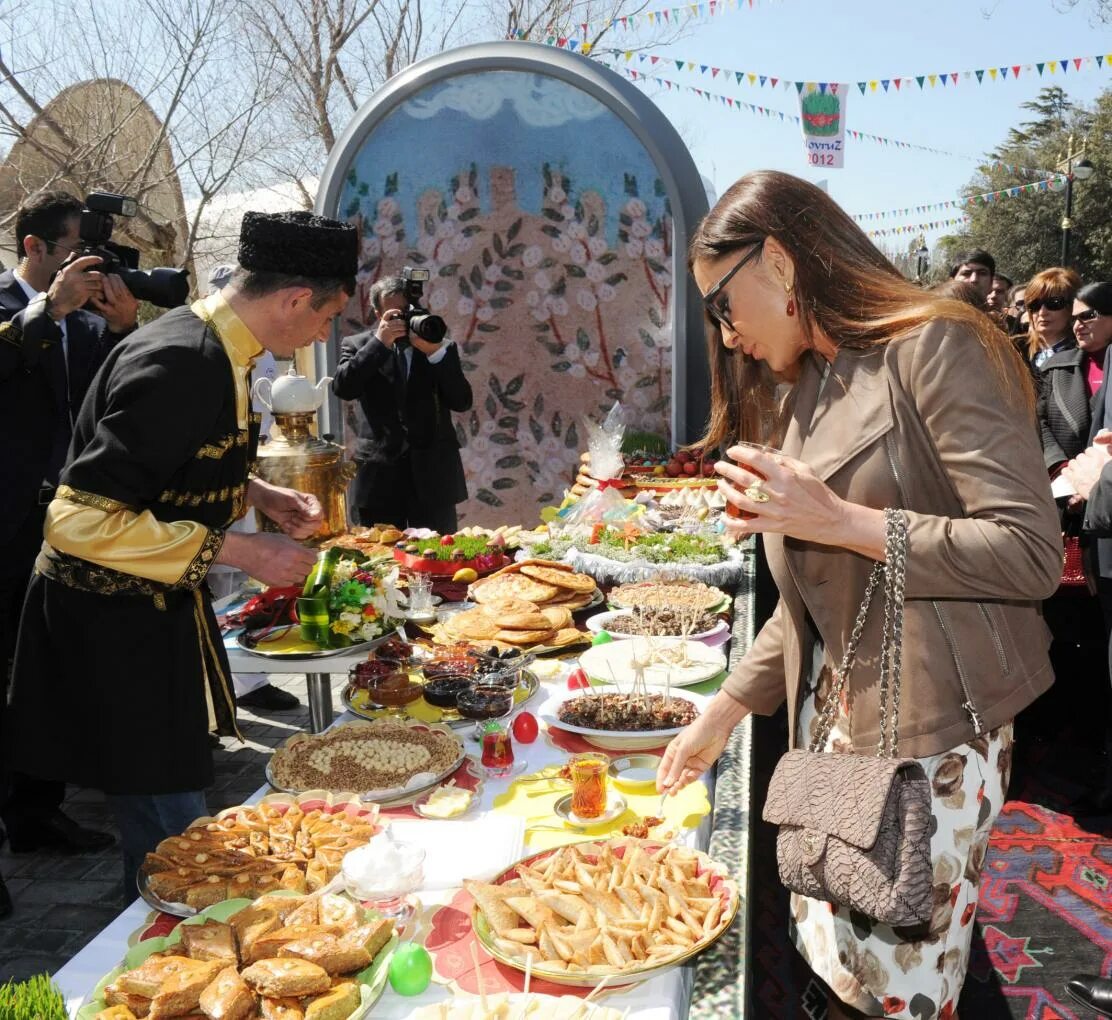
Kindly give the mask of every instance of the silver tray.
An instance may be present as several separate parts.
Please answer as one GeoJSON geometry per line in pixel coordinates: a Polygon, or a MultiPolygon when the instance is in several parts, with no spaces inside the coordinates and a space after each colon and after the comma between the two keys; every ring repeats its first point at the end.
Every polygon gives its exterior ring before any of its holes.
{"type": "MultiPolygon", "coordinates": [[[[249,653],[268,658],[291,660],[305,660],[372,651],[397,635],[398,631],[392,630],[372,640],[352,644],[345,647],[305,652],[269,651],[257,647],[250,647],[244,643],[245,631],[238,633],[235,639],[240,648],[249,653]]],[[[282,630],[287,631],[298,624],[289,624],[275,630],[282,630]]]]}
{"type": "MultiPolygon", "coordinates": [[[[530,702],[540,689],[540,681],[531,670],[522,669],[524,684],[527,689],[527,696],[513,706],[515,712],[530,702]]],[[[380,718],[389,718],[389,716],[364,714],[364,710],[354,706],[350,699],[352,685],[349,683],[344,685],[341,695],[341,701],[344,707],[353,714],[361,718],[372,720],[380,718]]],[[[475,721],[461,717],[453,710],[442,710],[444,717],[439,722],[454,729],[461,729],[474,725],[475,721]]],[[[411,718],[403,707],[394,714],[403,718],[411,718]]]]}
{"type": "Polygon", "coordinates": [[[155,910],[174,916],[185,918],[194,916],[199,912],[194,908],[190,907],[183,903],[176,903],[163,900],[151,891],[148,885],[149,877],[145,865],[141,865],[136,877],[137,890],[142,899],[155,910]]]}
{"type": "MultiPolygon", "coordinates": [[[[460,752],[451,765],[438,773],[429,773],[433,778],[419,785],[388,788],[380,790],[355,791],[362,801],[382,804],[387,802],[400,800],[413,794],[418,794],[435,786],[454,773],[467,756],[463,743],[460,740],[460,752]]],[[[296,795],[306,791],[280,786],[273,777],[271,756],[267,761],[265,768],[265,776],[271,787],[282,792],[296,795]]],[[[435,724],[419,724],[423,725],[437,725],[435,724]]]]}

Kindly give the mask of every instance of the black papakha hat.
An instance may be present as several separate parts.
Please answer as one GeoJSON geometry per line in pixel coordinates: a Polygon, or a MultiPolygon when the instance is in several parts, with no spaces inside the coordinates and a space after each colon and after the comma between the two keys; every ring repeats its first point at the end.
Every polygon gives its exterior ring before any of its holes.
{"type": "Polygon", "coordinates": [[[243,216],[240,235],[238,262],[244,269],[317,279],[353,278],[357,272],[358,242],[357,229],[352,225],[315,215],[307,211],[291,211],[271,214],[249,211],[243,216]]]}

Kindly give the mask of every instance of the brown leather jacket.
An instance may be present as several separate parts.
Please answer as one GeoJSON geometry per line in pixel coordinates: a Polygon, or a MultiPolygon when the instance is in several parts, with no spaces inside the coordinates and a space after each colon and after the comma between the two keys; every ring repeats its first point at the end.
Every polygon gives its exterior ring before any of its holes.
{"type": "MultiPolygon", "coordinates": [[[[841,497],[869,507],[904,507],[909,523],[899,747],[901,756],[924,757],[942,752],[1005,723],[1048,688],[1053,679],[1047,653],[1050,638],[1037,603],[1056,591],[1062,567],[1061,535],[1034,424],[1002,397],[986,352],[967,328],[936,320],[915,336],[867,352],[840,350],[820,395],[821,362],[808,357],[791,396],[791,416],[782,450],[806,463],[841,497]]],[[[840,663],[873,561],[843,549],[769,534],[764,545],[781,600],[745,658],[724,684],[727,691],[757,714],[772,714],[786,697],[794,735],[801,684],[812,660],[805,619],[809,612],[831,660],[840,663]]],[[[849,688],[852,744],[858,753],[876,752],[879,731],[878,668],[884,601],[876,597],[865,626],[849,688]]]]}

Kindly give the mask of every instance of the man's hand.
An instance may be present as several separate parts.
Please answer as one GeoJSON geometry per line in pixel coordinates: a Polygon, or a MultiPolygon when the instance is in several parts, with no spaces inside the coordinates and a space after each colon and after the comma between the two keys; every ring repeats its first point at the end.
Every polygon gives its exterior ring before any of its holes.
{"type": "Polygon", "coordinates": [[[412,346],[427,357],[435,354],[442,348],[444,341],[433,343],[414,335],[410,339],[412,346]]]}
{"type": "Polygon", "coordinates": [[[130,292],[120,277],[114,274],[104,275],[102,293],[91,295],[90,303],[107,322],[109,328],[113,333],[122,334],[134,329],[137,323],[138,301],[130,292]]]}
{"type": "Polygon", "coordinates": [[[97,256],[84,256],[66,264],[56,274],[47,291],[49,302],[49,314],[56,321],[61,321],[67,314],[82,307],[93,298],[103,293],[105,276],[92,268],[102,264],[102,260],[97,256]]]}
{"type": "Polygon", "coordinates": [[[316,552],[301,545],[288,537],[271,533],[245,533],[230,531],[225,534],[224,542],[216,562],[238,568],[270,587],[301,586],[317,559],[316,552]]]}
{"type": "Polygon", "coordinates": [[[280,526],[285,533],[296,539],[308,538],[318,530],[323,519],[323,510],[317,498],[313,495],[271,485],[258,479],[252,479],[248,491],[248,502],[280,526]]]}
{"type": "Polygon", "coordinates": [[[387,309],[380,318],[375,329],[375,336],[387,347],[392,349],[394,344],[406,335],[407,329],[403,311],[396,309],[387,309]]]}
{"type": "Polygon", "coordinates": [[[1080,499],[1088,500],[1092,490],[1100,478],[1105,466],[1112,462],[1112,432],[1102,430],[1094,439],[1093,444],[1067,464],[1062,473],[1071,483],[1080,499]]]}

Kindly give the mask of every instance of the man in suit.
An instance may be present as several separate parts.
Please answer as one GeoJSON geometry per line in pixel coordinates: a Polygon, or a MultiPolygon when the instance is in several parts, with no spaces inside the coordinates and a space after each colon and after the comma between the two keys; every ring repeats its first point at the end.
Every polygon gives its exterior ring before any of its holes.
{"type": "Polygon", "coordinates": [[[456,504],[467,498],[466,484],[451,412],[464,412],[472,407],[472,390],[463,373],[457,347],[450,338],[433,344],[408,331],[404,315],[409,307],[405,283],[400,277],[385,277],[372,287],[370,298],[376,317],[375,330],[344,339],[331,389],[340,399],[358,401],[363,418],[357,425],[356,459],[360,465],[352,490],[353,515],[360,524],[388,523],[401,527],[428,527],[445,534],[455,531],[458,523],[456,504]]]}
{"type": "MultiPolygon", "coordinates": [[[[67,453],[74,423],[87,389],[109,350],[135,326],[138,303],[118,277],[95,271],[102,261],[95,257],[72,258],[80,245],[79,226],[83,202],[62,191],[41,191],[27,198],[16,213],[15,230],[19,263],[16,269],[0,274],[0,407],[7,450],[0,471],[0,695],[0,719],[6,703],[10,661],[13,655],[24,596],[43,537],[44,517],[67,453]],[[100,314],[82,310],[89,304],[100,314]]],[[[67,852],[93,851],[112,844],[112,836],[80,827],[60,811],[65,785],[16,773],[8,778],[6,792],[0,783],[0,812],[13,852],[26,852],[49,846],[67,852]]]]}

